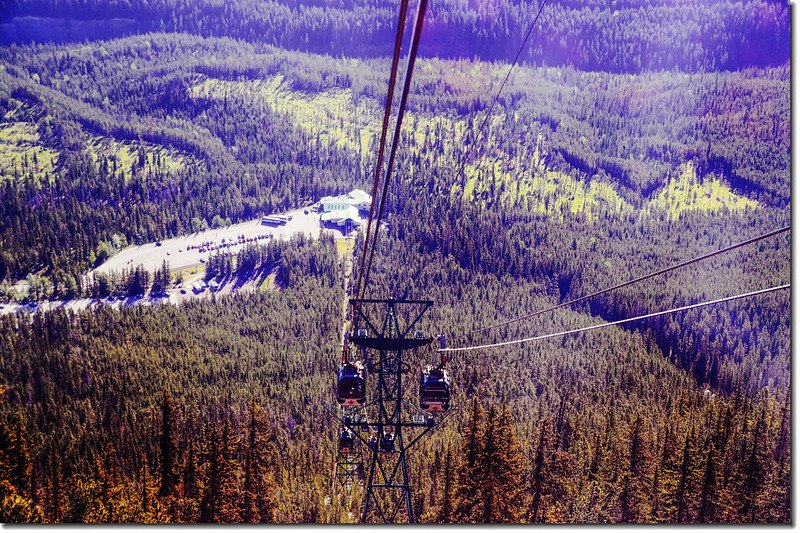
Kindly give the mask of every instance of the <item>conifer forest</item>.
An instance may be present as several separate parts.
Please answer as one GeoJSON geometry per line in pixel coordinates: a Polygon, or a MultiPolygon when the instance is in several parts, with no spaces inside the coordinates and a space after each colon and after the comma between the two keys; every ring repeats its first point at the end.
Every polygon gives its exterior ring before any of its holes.
{"type": "Polygon", "coordinates": [[[0,0],[0,523],[238,523],[790,524],[792,520],[790,284],[791,166],[791,7],[781,0],[0,0]],[[293,231],[310,220],[311,231],[293,231]]]}

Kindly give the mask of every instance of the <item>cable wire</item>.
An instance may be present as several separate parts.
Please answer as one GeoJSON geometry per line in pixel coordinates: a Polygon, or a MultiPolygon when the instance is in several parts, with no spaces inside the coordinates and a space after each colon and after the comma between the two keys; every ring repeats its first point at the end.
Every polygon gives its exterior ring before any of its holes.
{"type": "MultiPolygon", "coordinates": [[[[378,241],[379,225],[382,219],[395,152],[400,136],[400,126],[405,108],[405,100],[401,99],[401,106],[396,124],[394,137],[382,193],[379,203],[379,209],[375,232],[372,245],[370,246],[369,240],[373,214],[373,209],[376,200],[375,193],[376,187],[373,188],[373,202],[371,207],[363,257],[367,256],[367,251],[369,247],[369,258],[365,267],[363,258],[355,294],[360,300],[365,297],[375,249],[378,241]],[[364,282],[362,287],[362,272],[365,272],[364,282]]],[[[538,12],[531,24],[500,87],[495,96],[479,129],[479,134],[482,134],[505,86],[523,51],[539,19],[547,0],[542,0],[538,12]]],[[[427,6],[427,0],[421,0],[418,11],[411,51],[409,55],[409,62],[406,72],[406,85],[404,85],[404,94],[410,87],[411,73],[416,57],[416,49],[424,20],[424,13],[427,6]]],[[[471,155],[476,143],[473,141],[456,175],[463,173],[467,161],[471,155]]],[[[376,167],[376,178],[374,185],[378,184],[377,173],[380,167],[376,167]]]]}
{"type": "MultiPolygon", "coordinates": [[[[402,40],[405,29],[409,0],[401,0],[391,66],[389,82],[380,138],[373,183],[371,194],[371,202],[367,228],[365,236],[365,243],[360,265],[358,278],[354,293],[357,298],[361,287],[368,246],[376,203],[376,195],[379,184],[389,124],[393,102],[399,62],[402,46],[402,40]]],[[[358,315],[359,302],[353,317],[354,325],[358,322],[358,315]]]]}
{"type": "Polygon", "coordinates": [[[655,277],[712,257],[791,230],[791,226],[786,226],[781,228],[718,250],[711,252],[663,269],[594,292],[535,312],[512,319],[507,320],[496,324],[472,330],[466,333],[454,336],[451,338],[461,338],[469,334],[473,334],[497,328],[532,318],[536,316],[581,302],[617,289],[637,283],[641,281],[655,277]]]}
{"type": "Polygon", "coordinates": [[[400,140],[402,123],[405,112],[420,40],[424,23],[428,0],[420,0],[410,48],[405,76],[392,143],[388,160],[379,209],[372,246],[370,247],[369,258],[365,270],[364,282],[360,299],[365,297],[370,274],[373,257],[377,245],[380,232],[380,223],[383,216],[388,190],[388,185],[391,179],[392,171],[397,150],[400,140]]]}
{"type": "MultiPolygon", "coordinates": [[[[547,1],[548,0],[542,0],[537,14],[529,27],[525,37],[512,63],[507,72],[505,77],[490,106],[473,141],[476,141],[478,135],[482,136],[483,132],[505,86],[508,81],[513,70],[518,63],[520,57],[529,39],[547,1]]],[[[467,153],[463,159],[459,169],[455,175],[457,180],[461,176],[477,142],[471,142],[467,153]]]]}
{"type": "Polygon", "coordinates": [[[440,349],[439,352],[458,352],[492,348],[551,338],[618,325],[631,322],[664,315],[697,308],[726,302],[768,293],[776,291],[790,288],[790,283],[785,285],[775,286],[770,288],[699,303],[688,305],[681,307],[667,310],[605,323],[564,331],[521,339],[481,345],[462,347],[440,349]]]}

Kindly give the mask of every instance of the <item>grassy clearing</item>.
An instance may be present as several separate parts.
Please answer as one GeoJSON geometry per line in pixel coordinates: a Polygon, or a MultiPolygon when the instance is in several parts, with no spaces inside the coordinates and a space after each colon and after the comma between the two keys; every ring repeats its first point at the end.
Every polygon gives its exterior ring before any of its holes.
{"type": "Polygon", "coordinates": [[[531,157],[522,154],[512,159],[499,155],[495,160],[485,156],[465,168],[466,181],[463,188],[463,200],[471,202],[485,202],[497,197],[502,206],[522,208],[528,211],[546,214],[558,218],[567,213],[582,214],[589,220],[608,212],[619,214],[631,212],[634,208],[619,195],[613,186],[599,181],[579,180],[567,174],[547,169],[542,158],[541,136],[531,157]]]}
{"type": "MultiPolygon", "coordinates": [[[[237,98],[249,101],[256,105],[266,105],[273,111],[289,115],[296,126],[319,137],[324,141],[340,147],[363,152],[369,151],[378,139],[383,112],[377,101],[365,98],[355,100],[349,89],[336,89],[313,94],[291,90],[281,75],[261,80],[235,81],[207,79],[191,88],[190,95],[196,98],[207,98],[219,100],[226,98],[237,98]]],[[[444,135],[446,139],[463,137],[467,123],[444,116],[423,116],[408,112],[404,124],[404,133],[409,134],[416,148],[422,147],[429,135],[444,135]]]]}
{"type": "MultiPolygon", "coordinates": [[[[489,140],[483,147],[485,155],[465,168],[464,181],[453,185],[450,191],[466,202],[488,203],[498,197],[500,206],[512,206],[559,218],[568,213],[581,214],[590,220],[607,213],[624,215],[637,209],[621,197],[612,184],[590,179],[581,179],[544,167],[545,141],[540,135],[534,144],[511,158],[489,140]]],[[[300,128],[340,147],[368,153],[377,140],[382,110],[376,101],[363,98],[355,101],[349,89],[330,90],[314,94],[292,90],[282,76],[259,80],[233,81],[206,79],[191,89],[192,97],[217,99],[238,98],[286,114],[300,128]]],[[[660,194],[641,209],[641,214],[648,215],[654,210],[668,211],[673,218],[688,210],[711,211],[756,208],[758,203],[733,193],[727,185],[717,179],[698,180],[692,166],[687,164],[679,179],[671,181],[660,194]]],[[[444,158],[456,143],[464,142],[467,125],[466,121],[444,116],[425,116],[409,113],[403,126],[415,150],[425,158],[429,157],[427,147],[434,139],[444,143],[444,158]]],[[[498,125],[506,118],[501,112],[492,117],[492,125],[498,125]]]]}
{"type": "Polygon", "coordinates": [[[217,99],[232,98],[248,100],[254,104],[266,105],[275,112],[288,114],[297,126],[311,133],[318,134],[321,139],[343,148],[368,150],[373,139],[379,132],[377,118],[380,112],[376,103],[363,99],[357,104],[353,102],[350,91],[345,89],[328,91],[315,94],[293,91],[287,87],[282,75],[261,80],[235,81],[208,79],[191,88],[191,97],[217,99]]]}
{"type": "Polygon", "coordinates": [[[269,292],[277,290],[276,277],[276,273],[272,272],[263,278],[263,279],[258,286],[258,292],[269,292]]]}
{"type": "MultiPolygon", "coordinates": [[[[0,122],[0,183],[5,179],[31,179],[40,184],[45,178],[51,181],[55,178],[60,152],[40,144],[40,137],[35,124],[28,122],[0,122]]],[[[139,142],[124,142],[100,136],[88,136],[87,143],[90,154],[95,162],[99,163],[102,156],[108,160],[110,169],[121,173],[127,181],[132,175],[134,170],[151,174],[158,172],[173,172],[189,164],[189,157],[175,150],[151,143],[139,142]]]]}
{"type": "Polygon", "coordinates": [[[205,264],[191,266],[172,270],[171,271],[171,276],[173,280],[183,279],[183,284],[191,283],[205,278],[206,272],[206,268],[205,264]]]}
{"type": "Polygon", "coordinates": [[[46,179],[53,180],[59,156],[58,152],[40,144],[40,137],[35,125],[29,122],[8,122],[0,124],[0,180],[20,178],[25,179],[33,179],[37,184],[46,179]]]}
{"type": "Polygon", "coordinates": [[[723,210],[736,211],[747,209],[755,209],[759,207],[758,202],[739,195],[733,192],[729,186],[717,177],[707,176],[702,180],[698,178],[693,164],[689,162],[683,165],[681,174],[678,178],[670,181],[648,204],[645,208],[646,212],[661,211],[667,211],[672,218],[676,218],[686,211],[714,212],[723,210]]]}
{"type": "Polygon", "coordinates": [[[350,253],[351,253],[354,246],[354,242],[353,239],[343,238],[336,238],[335,241],[337,252],[340,259],[344,258],[350,253]]]}
{"type": "Polygon", "coordinates": [[[167,148],[153,143],[141,142],[118,141],[107,137],[91,136],[88,140],[89,151],[95,162],[99,162],[103,157],[107,159],[111,170],[122,173],[126,181],[136,172],[144,171],[148,175],[159,171],[164,172],[174,172],[189,164],[189,157],[176,150],[167,148]]]}

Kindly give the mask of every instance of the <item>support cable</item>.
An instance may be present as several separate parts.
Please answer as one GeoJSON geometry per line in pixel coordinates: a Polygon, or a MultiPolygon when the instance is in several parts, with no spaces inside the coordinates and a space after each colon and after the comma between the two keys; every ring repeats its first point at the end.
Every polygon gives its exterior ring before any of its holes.
{"type": "MultiPolygon", "coordinates": [[[[386,143],[393,102],[399,62],[402,46],[402,40],[406,24],[409,0],[401,0],[396,33],[386,102],[384,112],[380,139],[371,194],[371,202],[367,228],[365,236],[365,243],[360,265],[358,279],[354,293],[357,298],[360,291],[367,255],[367,251],[376,203],[376,194],[378,190],[386,143]]],[[[357,308],[353,318],[354,326],[358,321],[358,314],[357,308]]]]}
{"type": "Polygon", "coordinates": [[[381,198],[372,245],[370,248],[369,257],[365,270],[364,282],[361,295],[357,294],[357,298],[362,299],[366,296],[366,290],[369,280],[374,253],[377,246],[380,229],[380,225],[384,212],[388,190],[388,186],[392,176],[392,172],[397,150],[400,143],[401,129],[411,85],[414,68],[423,27],[428,0],[420,0],[415,23],[404,81],[392,143],[388,160],[381,198]]]}
{"type": "Polygon", "coordinates": [[[666,268],[591,293],[538,311],[491,325],[475,329],[451,338],[461,338],[468,334],[479,333],[525,320],[552,311],[575,304],[620,288],[634,284],[678,269],[698,262],[768,238],[791,230],[791,226],[786,226],[781,228],[712,252],[694,258],[666,268]]]}
{"type": "Polygon", "coordinates": [[[542,0],[538,11],[528,30],[512,63],[507,72],[505,77],[490,106],[482,122],[475,139],[470,144],[467,153],[463,159],[459,169],[456,174],[456,178],[460,177],[465,169],[466,164],[472,154],[477,143],[477,136],[482,136],[485,128],[496,104],[505,86],[508,81],[513,70],[518,63],[521,55],[529,39],[547,1],[548,0],[542,0]]]}
{"type": "Polygon", "coordinates": [[[543,335],[495,343],[473,346],[440,349],[439,352],[459,352],[491,348],[516,344],[562,336],[569,334],[583,332],[617,325],[678,312],[702,307],[726,302],[768,293],[780,290],[789,289],[792,285],[786,284],[769,288],[742,294],[694,304],[672,309],[600,324],[564,331],[543,335]]]}

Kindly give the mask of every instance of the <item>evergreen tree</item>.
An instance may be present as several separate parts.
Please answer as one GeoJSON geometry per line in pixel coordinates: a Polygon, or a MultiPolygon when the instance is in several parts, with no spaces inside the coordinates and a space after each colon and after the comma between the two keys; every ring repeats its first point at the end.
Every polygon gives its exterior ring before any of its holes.
{"type": "Polygon", "coordinates": [[[701,491],[699,509],[698,508],[697,522],[702,523],[712,523],[717,521],[717,475],[715,462],[716,460],[713,443],[709,440],[706,446],[707,450],[706,457],[706,466],[703,478],[703,483],[701,491]]]}
{"type": "Polygon", "coordinates": [[[160,472],[161,476],[158,494],[159,497],[163,498],[173,496],[176,490],[178,483],[177,465],[178,461],[177,454],[176,438],[174,434],[174,406],[171,397],[165,388],[163,395],[161,410],[162,420],[161,431],[159,440],[160,458],[160,472]]]}
{"type": "Polygon", "coordinates": [[[529,520],[533,523],[538,523],[541,519],[541,515],[542,501],[545,489],[545,457],[548,438],[548,419],[543,419],[540,425],[541,426],[538,444],[535,453],[529,478],[530,491],[531,495],[531,504],[529,512],[529,520]]]}
{"type": "Polygon", "coordinates": [[[635,522],[638,517],[634,508],[635,504],[634,499],[635,497],[632,493],[631,483],[629,475],[625,475],[622,482],[622,488],[619,499],[620,513],[619,521],[623,523],[628,523],[635,522]]]}
{"type": "Polygon", "coordinates": [[[212,427],[208,440],[208,447],[206,453],[207,469],[207,477],[205,490],[200,506],[200,521],[206,523],[237,523],[240,519],[238,499],[238,467],[235,459],[236,447],[236,439],[231,433],[230,421],[226,418],[221,432],[215,423],[212,427]]]}
{"type": "Polygon", "coordinates": [[[513,424],[507,406],[504,405],[498,414],[496,406],[491,408],[489,414],[484,435],[484,444],[480,461],[484,474],[480,477],[484,478],[483,492],[484,505],[483,518],[484,523],[512,523],[520,521],[526,506],[524,486],[524,475],[523,460],[513,424]]]}
{"type": "MultiPolygon", "coordinates": [[[[29,458],[27,445],[25,441],[22,418],[18,416],[15,421],[13,434],[4,423],[0,423],[0,522],[7,523],[37,523],[43,521],[41,508],[28,498],[29,468],[29,458]]],[[[2,395],[0,395],[0,403],[2,403],[2,395]]]]}
{"type": "Polygon", "coordinates": [[[252,399],[250,409],[250,417],[247,427],[247,441],[246,445],[241,513],[242,522],[251,523],[271,523],[275,521],[275,498],[277,489],[274,477],[273,465],[274,447],[269,441],[270,430],[266,414],[252,399]]]}
{"type": "Polygon", "coordinates": [[[220,513],[219,508],[221,501],[223,469],[222,441],[216,424],[212,424],[209,429],[205,440],[206,446],[205,452],[206,472],[205,487],[199,507],[199,523],[212,523],[219,522],[220,513]]]}
{"type": "Polygon", "coordinates": [[[24,419],[21,415],[17,415],[14,425],[14,430],[11,436],[11,440],[9,450],[1,450],[7,452],[13,460],[10,476],[10,480],[16,489],[21,494],[26,494],[29,485],[31,464],[29,448],[26,440],[24,419]]]}
{"type": "Polygon", "coordinates": [[[455,518],[457,522],[476,523],[480,520],[480,510],[475,503],[475,499],[481,492],[482,481],[481,477],[481,467],[479,463],[482,443],[484,435],[483,411],[477,399],[473,398],[470,411],[470,416],[466,433],[462,441],[462,445],[459,464],[456,470],[455,509],[455,518]]]}
{"type": "Polygon", "coordinates": [[[674,498],[676,511],[675,520],[678,523],[687,523],[691,518],[691,513],[694,484],[693,479],[694,470],[692,462],[691,443],[689,435],[687,434],[683,448],[681,464],[679,472],[679,480],[676,489],[676,493],[674,498]]]}
{"type": "Polygon", "coordinates": [[[641,416],[637,415],[632,427],[630,437],[630,448],[628,460],[628,473],[623,483],[627,485],[623,490],[626,499],[623,522],[637,522],[643,519],[645,511],[644,506],[647,499],[647,490],[650,485],[648,478],[648,471],[651,461],[641,416]]]}
{"type": "Polygon", "coordinates": [[[454,475],[453,458],[451,450],[448,448],[445,458],[443,470],[443,485],[441,489],[441,498],[435,520],[436,523],[445,524],[454,522],[454,502],[455,498],[454,489],[454,475]]]}
{"type": "Polygon", "coordinates": [[[62,469],[60,457],[55,448],[52,448],[50,459],[50,478],[49,482],[50,488],[49,506],[47,515],[52,523],[60,523],[62,516],[62,469]]]}
{"type": "Polygon", "coordinates": [[[488,413],[480,450],[478,462],[479,466],[478,477],[481,481],[479,492],[473,495],[474,504],[480,508],[480,523],[487,523],[501,522],[496,502],[503,497],[501,492],[503,484],[500,461],[501,452],[499,442],[499,435],[500,431],[497,410],[495,406],[491,406],[488,413]]]}
{"type": "Polygon", "coordinates": [[[532,459],[529,464],[527,487],[528,494],[526,504],[528,520],[533,523],[546,522],[560,522],[564,520],[571,473],[572,469],[569,451],[557,449],[558,435],[554,432],[553,421],[548,417],[544,417],[539,424],[540,428],[539,437],[536,441],[536,445],[532,452],[532,459]]]}
{"type": "Polygon", "coordinates": [[[750,439],[750,446],[742,466],[741,498],[742,504],[740,511],[744,521],[755,522],[759,511],[760,495],[767,477],[767,465],[769,461],[769,455],[764,444],[767,433],[766,412],[762,409],[758,422],[754,427],[750,439]]]}
{"type": "Polygon", "coordinates": [[[193,441],[189,441],[184,470],[183,471],[183,484],[182,482],[183,493],[181,496],[181,521],[185,523],[193,523],[199,521],[199,502],[202,492],[199,484],[200,482],[197,461],[195,454],[195,445],[193,441]]]}

